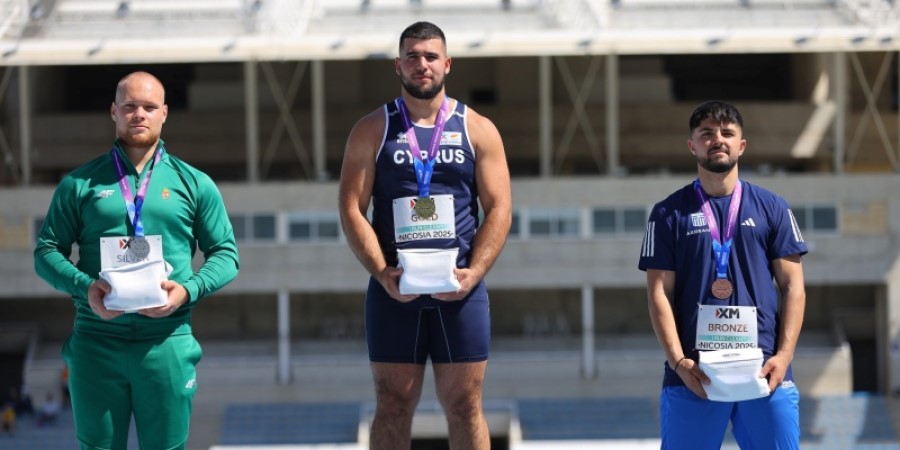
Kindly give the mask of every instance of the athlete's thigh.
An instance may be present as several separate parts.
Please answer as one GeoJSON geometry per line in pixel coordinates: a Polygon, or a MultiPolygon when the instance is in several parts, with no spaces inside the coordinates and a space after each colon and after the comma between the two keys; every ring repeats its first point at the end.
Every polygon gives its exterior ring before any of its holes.
{"type": "Polygon", "coordinates": [[[64,345],[62,353],[69,370],[69,387],[77,438],[82,449],[104,449],[123,450],[127,448],[128,434],[132,411],[130,387],[126,371],[127,367],[127,341],[112,337],[83,333],[73,332],[64,345]]]}
{"type": "Polygon", "coordinates": [[[371,366],[376,395],[381,405],[399,408],[407,408],[411,414],[420,397],[424,380],[425,364],[387,363],[372,362],[371,366]]]}
{"type": "Polygon", "coordinates": [[[367,292],[365,304],[365,323],[367,343],[370,362],[427,364],[428,335],[422,331],[428,323],[423,323],[421,305],[424,299],[420,298],[408,303],[402,303],[390,297],[377,282],[371,281],[367,292]]]}
{"type": "Polygon", "coordinates": [[[431,320],[429,328],[431,334],[430,338],[431,346],[429,351],[433,363],[479,362],[488,360],[490,341],[490,321],[489,300],[483,282],[468,296],[463,300],[455,302],[438,302],[435,308],[428,314],[431,320]]]}
{"type": "Polygon", "coordinates": [[[747,450],[761,449],[768,450],[795,450],[799,448],[800,431],[799,420],[799,392],[795,386],[780,387],[771,395],[758,399],[739,403],[736,408],[733,420],[733,432],[736,440],[742,449],[747,450]]]}
{"type": "Polygon", "coordinates": [[[458,404],[462,401],[476,399],[480,402],[485,376],[487,361],[479,361],[481,362],[445,363],[432,364],[435,377],[435,383],[437,394],[442,404],[446,406],[458,404]]]}
{"type": "Polygon", "coordinates": [[[141,341],[135,345],[135,357],[137,362],[133,375],[133,396],[135,423],[141,448],[154,449],[174,449],[183,448],[188,438],[192,400],[197,388],[196,366],[202,355],[200,347],[193,335],[183,334],[155,340],[141,341]]]}
{"type": "Polygon", "coordinates": [[[662,442],[662,450],[719,450],[721,446],[734,403],[716,402],[703,399],[697,396],[686,387],[680,385],[672,387],[664,387],[660,395],[660,422],[662,442]]]}

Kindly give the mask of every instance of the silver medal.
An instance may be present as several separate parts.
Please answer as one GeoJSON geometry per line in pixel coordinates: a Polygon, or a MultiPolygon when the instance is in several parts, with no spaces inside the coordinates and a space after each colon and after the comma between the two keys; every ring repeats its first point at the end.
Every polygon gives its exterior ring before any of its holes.
{"type": "Polygon", "coordinates": [[[129,244],[129,248],[133,257],[137,260],[142,260],[146,259],[150,252],[150,245],[145,237],[135,237],[131,239],[129,244]]]}

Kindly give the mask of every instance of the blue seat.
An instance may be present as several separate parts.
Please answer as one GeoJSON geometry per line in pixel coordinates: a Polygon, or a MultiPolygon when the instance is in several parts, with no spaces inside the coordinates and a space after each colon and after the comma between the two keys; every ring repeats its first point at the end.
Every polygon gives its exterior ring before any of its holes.
{"type": "Polygon", "coordinates": [[[349,403],[270,404],[251,404],[231,405],[226,408],[221,445],[247,444],[307,444],[330,443],[349,443],[356,442],[360,417],[361,404],[353,402],[349,403]]]}
{"type": "Polygon", "coordinates": [[[519,419],[524,440],[571,440],[602,439],[649,439],[658,438],[659,434],[656,417],[657,413],[651,401],[645,398],[620,397],[622,398],[583,399],[531,399],[518,401],[519,419]]]}

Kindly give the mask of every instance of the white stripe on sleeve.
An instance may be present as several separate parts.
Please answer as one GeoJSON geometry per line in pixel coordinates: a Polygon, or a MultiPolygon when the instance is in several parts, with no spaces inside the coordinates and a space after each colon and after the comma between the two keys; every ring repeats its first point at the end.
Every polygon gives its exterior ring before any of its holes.
{"type": "Polygon", "coordinates": [[[642,251],[642,257],[653,257],[655,252],[655,221],[650,221],[647,225],[644,240],[642,251]]]}
{"type": "Polygon", "coordinates": [[[791,210],[789,208],[788,211],[791,223],[792,231],[794,236],[795,242],[804,242],[800,229],[796,220],[791,210]]]}

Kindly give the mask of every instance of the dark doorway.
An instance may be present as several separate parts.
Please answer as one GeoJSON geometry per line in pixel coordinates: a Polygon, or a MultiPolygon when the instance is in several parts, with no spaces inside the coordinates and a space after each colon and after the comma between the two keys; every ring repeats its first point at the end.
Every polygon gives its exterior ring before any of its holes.
{"type": "Polygon", "coordinates": [[[873,338],[857,338],[848,340],[851,348],[852,362],[853,388],[853,392],[878,392],[877,361],[876,340],[873,338]]]}
{"type": "Polygon", "coordinates": [[[11,387],[20,390],[23,383],[23,366],[25,354],[16,352],[4,352],[0,354],[0,390],[0,400],[5,400],[11,387]]]}
{"type": "Polygon", "coordinates": [[[789,81],[792,75],[791,69],[792,55],[788,54],[701,54],[665,56],[665,69],[672,81],[673,93],[677,101],[700,101],[713,98],[734,101],[770,101],[789,100],[793,98],[789,81]]]}

